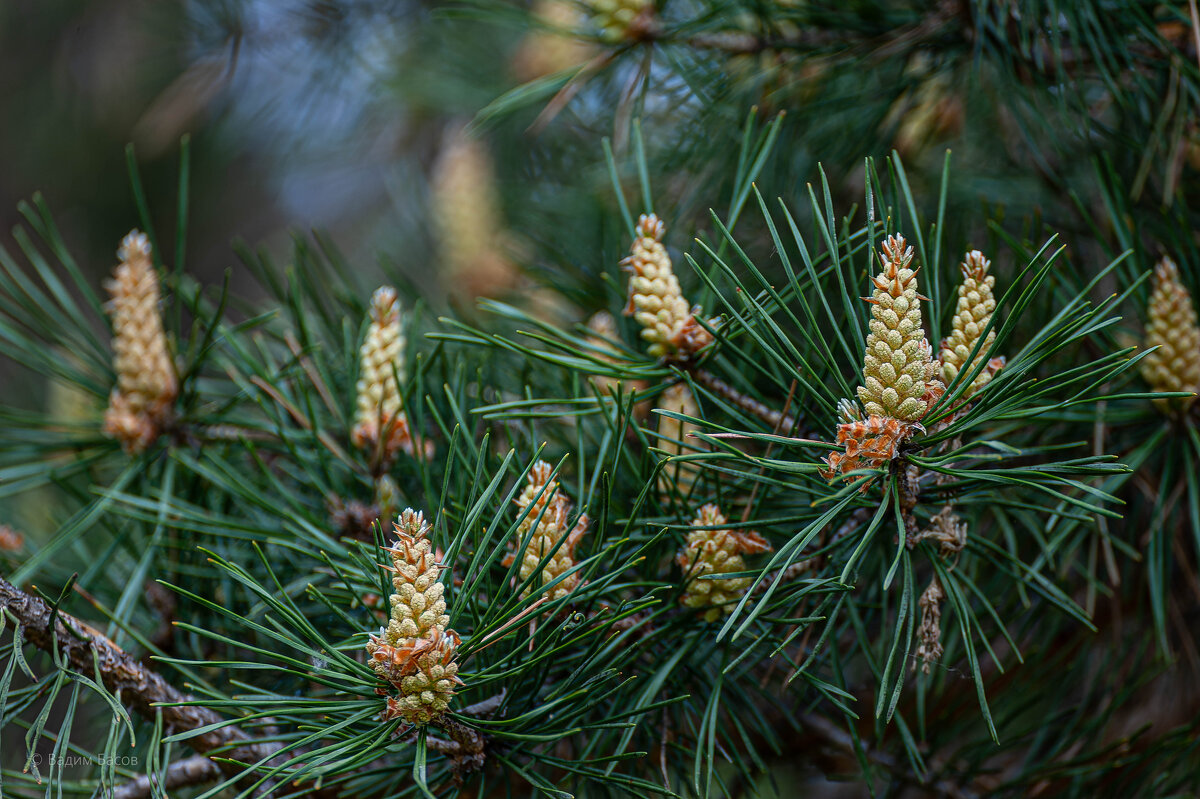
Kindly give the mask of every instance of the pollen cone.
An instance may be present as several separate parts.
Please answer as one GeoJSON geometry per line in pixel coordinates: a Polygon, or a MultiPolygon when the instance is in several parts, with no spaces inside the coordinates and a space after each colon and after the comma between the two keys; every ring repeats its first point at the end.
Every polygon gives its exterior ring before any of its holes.
{"type": "Polygon", "coordinates": [[[159,307],[160,298],[158,277],[151,260],[151,248],[147,236],[135,230],[125,237],[118,251],[120,262],[106,286],[111,296],[108,307],[112,317],[114,362],[117,380],[104,421],[104,433],[120,441],[126,450],[134,453],[142,451],[158,436],[171,414],[179,390],[176,375],[169,355],[159,307]]]}
{"type": "MultiPolygon", "coordinates": [[[[1142,360],[1142,372],[1148,384],[1154,391],[1182,391],[1197,392],[1200,388],[1200,329],[1192,299],[1180,279],[1175,262],[1165,257],[1155,268],[1151,298],[1149,303],[1145,342],[1147,347],[1159,347],[1142,360]]],[[[1186,411],[1194,403],[1195,396],[1156,401],[1157,405],[1168,414],[1186,411]]]]}
{"type": "Polygon", "coordinates": [[[390,620],[380,633],[371,637],[366,648],[372,670],[399,690],[399,696],[389,698],[385,716],[402,718],[411,724],[422,725],[437,717],[447,708],[458,683],[456,653],[460,637],[446,627],[448,620],[440,567],[428,536],[429,528],[422,513],[407,508],[395,523],[396,541],[390,549],[392,580],[395,591],[390,598],[390,620]]]}
{"type": "Polygon", "coordinates": [[[695,321],[694,315],[699,309],[691,309],[683,295],[669,256],[661,241],[666,227],[656,215],[650,214],[639,217],[630,256],[621,262],[630,275],[628,303],[624,313],[633,316],[642,327],[641,337],[648,343],[647,351],[651,356],[685,360],[712,342],[712,335],[695,321]]]}
{"type": "MultiPolygon", "coordinates": [[[[529,472],[526,486],[514,503],[523,511],[529,512],[519,524],[516,533],[518,544],[530,535],[528,546],[520,553],[519,578],[524,582],[541,570],[541,585],[552,583],[575,567],[575,551],[589,523],[587,515],[582,513],[573,528],[567,525],[572,503],[559,489],[559,483],[551,479],[553,467],[545,461],[537,461],[529,472]]],[[[579,585],[580,579],[578,573],[569,574],[551,589],[548,595],[551,600],[564,598],[579,585]]],[[[513,553],[506,562],[517,556],[513,553]]]]}
{"type": "Polygon", "coordinates": [[[858,388],[858,395],[868,414],[889,417],[908,422],[919,422],[929,408],[928,384],[935,379],[932,354],[922,322],[921,301],[916,278],[917,270],[910,268],[914,252],[901,235],[889,236],[883,247],[882,272],[873,279],[874,289],[868,301],[872,304],[863,371],[863,385],[858,388]]]}
{"type": "MultiPolygon", "coordinates": [[[[772,546],[757,533],[719,529],[695,529],[688,534],[686,545],[677,556],[677,563],[684,570],[687,586],[680,600],[685,607],[700,609],[705,620],[716,621],[721,615],[730,613],[753,581],[750,577],[715,579],[698,579],[707,575],[729,574],[746,571],[747,567],[742,555],[770,551],[772,546]]],[[[691,525],[695,528],[720,527],[728,522],[715,504],[703,505],[691,525]]]]}
{"type": "MultiPolygon", "coordinates": [[[[995,331],[988,332],[972,364],[967,365],[967,360],[991,320],[996,304],[994,296],[995,276],[988,274],[990,262],[979,250],[973,250],[967,254],[961,268],[963,280],[958,289],[958,299],[952,323],[952,333],[941,343],[942,378],[948,386],[962,370],[972,371],[985,358],[995,338],[995,331]]],[[[966,391],[966,397],[976,393],[992,379],[994,369],[985,366],[974,379],[966,391]]]]}

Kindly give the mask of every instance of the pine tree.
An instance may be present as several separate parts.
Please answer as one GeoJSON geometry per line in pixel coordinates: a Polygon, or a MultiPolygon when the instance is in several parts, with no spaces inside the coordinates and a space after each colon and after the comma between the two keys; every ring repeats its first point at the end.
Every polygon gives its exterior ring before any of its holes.
{"type": "MultiPolygon", "coordinates": [[[[526,9],[481,0],[414,23],[412,56],[431,82],[396,99],[436,144],[406,267],[375,269],[322,236],[296,237],[284,269],[265,251],[237,250],[262,297],[246,303],[176,267],[187,252],[187,179],[174,199],[147,195],[131,158],[138,228],[123,241],[106,303],[40,197],[25,205],[15,253],[0,249],[0,349],[21,367],[85,399],[26,412],[0,390],[0,530],[0,789],[7,795],[720,796],[815,793],[824,778],[855,780],[863,795],[1184,795],[1200,777],[1192,669],[1195,567],[1200,548],[1198,264],[1188,159],[1197,127],[1187,102],[1200,88],[1187,4],[791,3],[539,2],[526,9]],[[445,276],[450,302],[412,274],[445,276]]],[[[197,167],[183,143],[181,177],[197,167]]]]}

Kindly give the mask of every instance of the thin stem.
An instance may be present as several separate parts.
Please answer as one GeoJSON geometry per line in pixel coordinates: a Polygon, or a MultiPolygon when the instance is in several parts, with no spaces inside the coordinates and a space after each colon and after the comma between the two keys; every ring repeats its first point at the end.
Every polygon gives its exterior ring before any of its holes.
{"type": "Polygon", "coordinates": [[[47,652],[59,651],[70,667],[80,674],[98,676],[109,691],[120,698],[127,707],[151,722],[161,713],[164,726],[178,732],[209,728],[204,732],[185,739],[188,745],[201,754],[220,754],[218,767],[225,775],[236,778],[246,777],[245,763],[251,764],[269,760],[280,752],[280,746],[253,742],[246,733],[212,710],[192,704],[197,700],[172,686],[158,673],[146,667],[90,625],[55,608],[0,578],[0,612],[5,612],[16,622],[25,641],[47,652]]]}
{"type": "Polygon", "coordinates": [[[116,787],[111,795],[112,799],[144,799],[153,796],[157,787],[159,793],[183,787],[205,784],[217,780],[221,775],[220,767],[206,756],[196,755],[170,764],[161,778],[156,774],[144,774],[135,779],[116,787]]]}
{"type": "Polygon", "coordinates": [[[737,407],[761,420],[777,432],[787,435],[793,435],[797,427],[796,423],[779,411],[769,408],[764,404],[740,392],[705,369],[695,368],[690,373],[696,382],[737,407]]]}

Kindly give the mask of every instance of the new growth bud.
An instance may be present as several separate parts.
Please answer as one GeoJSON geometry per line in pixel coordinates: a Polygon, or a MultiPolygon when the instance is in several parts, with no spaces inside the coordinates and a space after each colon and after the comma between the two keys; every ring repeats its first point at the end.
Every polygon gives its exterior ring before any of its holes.
{"type": "MultiPolygon", "coordinates": [[[[617,363],[617,354],[608,342],[621,339],[614,317],[608,311],[600,311],[590,316],[586,327],[599,338],[608,340],[597,343],[608,351],[597,356],[609,363],[617,363]]],[[[619,392],[637,391],[642,393],[646,388],[646,382],[642,380],[628,380],[602,375],[591,375],[588,380],[601,392],[617,396],[619,392]]],[[[649,410],[649,401],[644,400],[634,405],[634,416],[643,419],[649,410]]]]}
{"type": "Polygon", "coordinates": [[[683,296],[668,253],[661,242],[666,227],[656,215],[640,216],[630,256],[621,262],[630,275],[628,303],[623,313],[633,316],[642,327],[641,337],[649,343],[648,352],[652,356],[684,361],[712,342],[712,335],[696,321],[694,316],[699,309],[692,309],[683,296]]]}
{"type": "MultiPolygon", "coordinates": [[[[1142,360],[1142,374],[1154,391],[1186,391],[1196,393],[1200,388],[1200,329],[1191,296],[1180,280],[1177,267],[1171,259],[1163,258],[1155,268],[1145,336],[1146,347],[1158,347],[1142,360]]],[[[1190,408],[1195,400],[1194,396],[1155,401],[1157,405],[1166,413],[1181,413],[1190,408]]]]}
{"type": "MultiPolygon", "coordinates": [[[[400,450],[414,455],[415,447],[408,420],[402,409],[400,380],[404,380],[406,339],[404,335],[397,291],[385,285],[374,292],[368,314],[369,322],[368,330],[360,351],[360,372],[356,387],[356,412],[351,437],[355,445],[370,452],[376,473],[386,472],[400,450]]],[[[425,454],[430,454],[431,448],[426,441],[425,454]]]]}
{"type": "Polygon", "coordinates": [[[921,303],[925,298],[918,293],[917,269],[912,268],[913,250],[900,235],[888,236],[882,247],[881,273],[874,277],[872,296],[864,299],[872,305],[863,363],[863,385],[858,386],[857,395],[867,413],[864,420],[854,404],[845,398],[838,403],[837,441],[844,451],[831,453],[826,459],[827,467],[820,473],[830,480],[841,474],[864,468],[879,468],[898,455],[900,446],[916,432],[925,431],[920,421],[944,393],[945,387],[938,375],[941,364],[932,358],[932,349],[923,326],[921,303]]]}
{"type": "Polygon", "coordinates": [[[883,247],[882,272],[873,279],[874,291],[868,300],[871,304],[870,332],[867,337],[863,371],[863,385],[858,388],[858,395],[868,414],[889,417],[908,422],[919,422],[928,410],[927,385],[935,373],[930,346],[922,323],[921,302],[924,298],[918,293],[917,270],[910,267],[914,252],[901,235],[889,236],[883,247]]]}
{"type": "Polygon", "coordinates": [[[511,290],[518,274],[510,260],[503,254],[509,240],[505,231],[492,156],[484,142],[460,130],[448,136],[431,176],[431,199],[433,228],[442,270],[452,293],[469,296],[492,296],[511,290]]]}
{"type": "Polygon", "coordinates": [[[118,252],[120,261],[106,287],[112,296],[107,306],[112,316],[114,360],[117,380],[104,421],[104,433],[117,440],[131,453],[141,452],[158,436],[169,419],[178,393],[178,383],[168,350],[159,307],[160,297],[158,277],[151,260],[151,248],[147,236],[135,230],[124,238],[118,252]]]}
{"type": "Polygon", "coordinates": [[[613,44],[628,40],[637,40],[643,37],[653,24],[654,3],[650,0],[585,0],[585,6],[591,10],[591,20],[594,27],[599,30],[601,38],[613,44]]]}
{"type": "MultiPolygon", "coordinates": [[[[689,434],[697,429],[695,423],[660,414],[658,422],[658,445],[669,458],[691,452],[688,442],[689,434]]],[[[665,493],[670,493],[673,487],[686,496],[698,477],[699,471],[696,465],[688,462],[666,463],[659,477],[659,489],[665,493]]],[[[659,397],[659,408],[684,416],[699,417],[699,408],[691,390],[686,382],[679,382],[667,388],[659,397]]]]}
{"type": "Polygon", "coordinates": [[[390,598],[390,620],[378,635],[372,635],[367,645],[370,666],[376,673],[399,690],[399,697],[389,698],[385,717],[401,717],[414,726],[426,724],[444,712],[454,694],[454,687],[462,682],[457,676],[456,650],[460,641],[456,632],[445,629],[448,622],[440,565],[428,539],[429,527],[422,513],[406,508],[394,524],[397,540],[387,551],[392,555],[392,581],[395,591],[390,598]]]}
{"type": "MultiPolygon", "coordinates": [[[[589,523],[587,515],[581,514],[572,528],[567,525],[572,506],[567,497],[560,491],[558,482],[551,479],[553,467],[545,461],[538,461],[529,471],[526,487],[514,502],[523,512],[528,511],[518,525],[516,532],[517,546],[529,535],[529,541],[524,550],[509,555],[504,562],[507,566],[519,555],[520,560],[519,577],[522,583],[541,570],[540,586],[548,584],[565,575],[547,594],[553,600],[564,598],[580,584],[579,573],[566,574],[575,566],[575,551],[589,523]]],[[[534,581],[535,590],[539,583],[534,581]]],[[[528,588],[523,595],[530,593],[528,588]]]]}
{"type": "MultiPolygon", "coordinates": [[[[996,304],[993,291],[996,277],[989,274],[990,262],[979,250],[971,250],[966,256],[961,268],[963,279],[958,289],[958,298],[950,335],[941,342],[940,359],[942,363],[941,374],[945,385],[949,385],[962,370],[970,372],[984,360],[995,338],[995,331],[989,331],[972,363],[967,364],[971,351],[981,339],[984,330],[991,321],[996,304]]],[[[993,359],[974,377],[964,396],[969,397],[985,386],[1003,363],[1003,359],[993,359]]]]}
{"type": "MultiPolygon", "coordinates": [[[[731,613],[736,603],[751,585],[752,577],[740,577],[698,579],[707,575],[719,575],[744,572],[747,568],[743,555],[771,551],[771,545],[756,532],[721,529],[693,529],[688,535],[686,544],[675,560],[683,570],[686,588],[680,600],[684,606],[701,610],[705,621],[716,621],[723,614],[731,613]]],[[[715,504],[706,504],[700,508],[692,524],[693,528],[719,528],[728,522],[715,504]]]]}
{"type": "Polygon", "coordinates": [[[577,37],[574,32],[582,28],[587,19],[581,7],[571,0],[535,0],[531,12],[535,26],[524,37],[514,56],[514,67],[520,79],[528,81],[579,66],[594,55],[594,45],[577,37]]]}

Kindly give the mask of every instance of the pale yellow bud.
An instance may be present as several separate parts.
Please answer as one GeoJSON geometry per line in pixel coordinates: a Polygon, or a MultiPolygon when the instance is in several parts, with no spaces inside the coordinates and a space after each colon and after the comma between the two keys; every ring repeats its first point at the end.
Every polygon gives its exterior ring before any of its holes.
{"type": "Polygon", "coordinates": [[[569,0],[536,0],[532,10],[533,17],[541,24],[524,37],[514,57],[514,67],[521,80],[531,80],[579,66],[594,55],[594,46],[574,36],[573,31],[581,28],[586,20],[582,7],[569,0]]]}
{"type": "MultiPolygon", "coordinates": [[[[658,446],[669,457],[695,452],[694,445],[689,443],[690,434],[699,429],[695,423],[658,414],[658,446]]],[[[659,477],[659,489],[665,493],[670,493],[673,488],[686,495],[699,476],[699,469],[693,462],[667,463],[659,477]]],[[[699,417],[699,407],[692,392],[687,383],[681,382],[668,387],[658,398],[659,409],[691,417],[699,417]]]]}
{"type": "Polygon", "coordinates": [[[506,239],[501,216],[501,208],[492,159],[484,143],[460,131],[448,139],[435,165],[431,179],[431,205],[439,259],[451,292],[471,296],[490,296],[511,289],[517,277],[516,269],[503,253],[506,239]]]}
{"type": "Polygon", "coordinates": [[[652,24],[653,16],[653,0],[584,0],[584,4],[591,12],[591,22],[605,41],[612,43],[641,38],[652,24]]]}
{"type": "Polygon", "coordinates": [[[426,724],[445,711],[454,693],[454,686],[461,683],[457,676],[456,649],[459,643],[458,634],[446,629],[448,619],[437,557],[428,538],[429,528],[422,513],[407,508],[395,522],[396,542],[388,551],[392,556],[392,581],[395,592],[390,598],[390,621],[378,634],[371,636],[366,648],[372,670],[399,690],[399,697],[389,698],[385,718],[399,717],[415,725],[426,724]]]}
{"type": "MultiPolygon", "coordinates": [[[[403,330],[399,300],[395,288],[384,286],[374,292],[368,314],[369,322],[368,330],[360,351],[360,372],[356,387],[356,412],[351,437],[356,446],[371,451],[376,472],[386,471],[400,450],[414,455],[415,445],[407,418],[402,409],[400,380],[404,378],[406,341],[403,330]]],[[[425,452],[431,451],[427,441],[425,452]]]]}
{"type": "Polygon", "coordinates": [[[930,383],[936,380],[931,350],[923,327],[920,296],[917,289],[916,270],[910,268],[913,252],[901,235],[889,236],[883,247],[882,272],[873,279],[872,307],[864,358],[863,385],[858,388],[858,396],[868,413],[915,423],[924,416],[930,405],[927,393],[936,389],[930,383]]]}
{"type": "MultiPolygon", "coordinates": [[[[523,583],[541,569],[541,586],[551,583],[575,567],[575,551],[589,523],[587,515],[582,513],[573,528],[567,526],[572,504],[559,489],[557,481],[550,480],[554,468],[546,461],[537,461],[529,472],[526,487],[514,502],[523,512],[528,508],[528,513],[520,522],[516,531],[516,547],[529,535],[529,541],[524,550],[510,554],[505,563],[510,564],[513,558],[520,557],[519,576],[523,583]]],[[[567,576],[548,593],[550,599],[560,599],[571,593],[580,583],[579,575],[575,573],[567,576]]],[[[531,589],[526,589],[522,596],[528,595],[531,589]]]]}
{"type": "Polygon", "coordinates": [[[630,275],[628,302],[624,313],[635,318],[642,327],[641,337],[648,342],[647,352],[654,356],[675,359],[687,359],[712,341],[712,335],[697,323],[694,317],[695,311],[683,296],[668,253],[661,242],[666,227],[656,215],[640,216],[630,256],[621,262],[630,275]]]}
{"type": "Polygon", "coordinates": [[[108,308],[112,316],[114,359],[117,381],[105,418],[104,429],[106,434],[120,441],[128,452],[141,452],[156,438],[169,418],[178,392],[177,378],[168,350],[159,307],[160,298],[158,277],[151,260],[151,249],[147,236],[135,230],[125,237],[118,252],[121,262],[106,285],[111,295],[108,308]]]}
{"type": "MultiPolygon", "coordinates": [[[[1163,258],[1155,269],[1146,330],[1145,345],[1159,348],[1148,354],[1141,362],[1143,376],[1154,391],[1182,391],[1197,392],[1200,388],[1200,329],[1191,296],[1180,280],[1177,267],[1170,258],[1163,258]]],[[[1160,408],[1169,413],[1182,413],[1192,406],[1195,396],[1156,401],[1160,408]]]]}
{"type": "Polygon", "coordinates": [[[363,429],[373,424],[378,425],[380,419],[393,417],[401,411],[401,392],[399,380],[404,378],[406,341],[402,327],[400,306],[396,289],[385,285],[373,293],[368,314],[370,320],[367,334],[360,349],[360,374],[357,382],[356,429],[363,429]]]}
{"type": "MultiPolygon", "coordinates": [[[[698,579],[706,575],[730,574],[745,571],[747,567],[742,555],[771,551],[771,545],[755,532],[720,529],[695,529],[688,534],[686,545],[677,555],[676,562],[685,571],[686,588],[680,600],[685,607],[700,609],[706,621],[715,621],[724,613],[729,614],[753,581],[751,577],[734,577],[722,579],[698,579]]],[[[692,523],[693,528],[719,527],[728,521],[715,504],[703,505],[692,523]]]]}
{"type": "MultiPolygon", "coordinates": [[[[970,371],[983,361],[995,338],[995,331],[990,331],[971,364],[967,366],[967,359],[992,318],[996,304],[993,291],[996,278],[988,273],[990,262],[979,250],[972,250],[961,265],[963,279],[958,289],[958,299],[950,335],[941,343],[942,378],[948,386],[963,369],[970,371]]],[[[969,397],[989,382],[993,375],[993,370],[985,366],[973,380],[964,396],[969,397]]]]}

